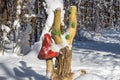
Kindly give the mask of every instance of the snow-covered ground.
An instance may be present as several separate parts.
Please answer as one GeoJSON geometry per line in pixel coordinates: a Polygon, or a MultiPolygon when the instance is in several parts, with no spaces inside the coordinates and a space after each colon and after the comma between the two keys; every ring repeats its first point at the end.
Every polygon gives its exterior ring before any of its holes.
{"type": "MultiPolygon", "coordinates": [[[[83,31],[83,34],[88,34],[86,35],[81,35],[87,38],[86,39],[77,41],[75,40],[73,44],[73,53],[72,66],[72,70],[75,71],[82,69],[85,69],[87,72],[87,74],[83,76],[79,76],[76,80],[116,80],[120,80],[120,31],[105,30],[101,32],[100,33],[88,32],[83,31]],[[89,36],[89,37],[86,36],[90,35],[89,36]]],[[[15,53],[13,53],[10,50],[2,56],[0,56],[0,80],[46,80],[46,61],[44,60],[40,60],[37,58],[38,52],[39,54],[40,42],[36,42],[32,48],[32,51],[25,55],[26,56],[20,55],[19,56],[15,53]]],[[[2,54],[1,52],[0,54],[2,54]]]]}

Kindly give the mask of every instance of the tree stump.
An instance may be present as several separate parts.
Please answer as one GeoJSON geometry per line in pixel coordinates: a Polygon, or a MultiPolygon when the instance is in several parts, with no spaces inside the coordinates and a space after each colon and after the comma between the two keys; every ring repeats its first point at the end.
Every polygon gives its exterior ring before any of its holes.
{"type": "Polygon", "coordinates": [[[63,53],[59,55],[56,59],[56,66],[57,70],[53,70],[55,71],[55,74],[53,80],[73,80],[72,76],[73,78],[73,73],[71,73],[71,66],[72,54],[72,50],[68,49],[70,48],[66,46],[66,47],[61,49],[60,52],[63,53]]]}

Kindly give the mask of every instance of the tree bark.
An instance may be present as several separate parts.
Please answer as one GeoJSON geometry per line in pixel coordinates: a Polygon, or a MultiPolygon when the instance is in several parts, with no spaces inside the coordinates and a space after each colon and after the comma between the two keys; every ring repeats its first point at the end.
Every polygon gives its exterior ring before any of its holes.
{"type": "Polygon", "coordinates": [[[7,15],[8,17],[7,12],[7,1],[6,0],[2,0],[0,6],[1,4],[0,9],[1,7],[1,12],[0,16],[1,14],[0,18],[1,17],[0,21],[2,24],[6,24],[8,19],[7,15]]]}
{"type": "Polygon", "coordinates": [[[73,80],[73,73],[71,71],[71,66],[72,54],[72,50],[69,49],[69,47],[66,47],[61,49],[62,54],[61,54],[56,58],[57,60],[56,61],[56,65],[57,69],[55,70],[53,71],[55,71],[54,74],[53,80],[73,80]]]}

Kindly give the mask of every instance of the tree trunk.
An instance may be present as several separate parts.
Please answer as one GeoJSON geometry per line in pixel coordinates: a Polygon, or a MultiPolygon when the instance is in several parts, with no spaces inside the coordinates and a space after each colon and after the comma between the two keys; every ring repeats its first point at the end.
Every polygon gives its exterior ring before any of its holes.
{"type": "Polygon", "coordinates": [[[37,31],[36,18],[32,18],[31,23],[32,21],[32,33],[30,35],[30,41],[29,42],[31,47],[32,44],[33,34],[34,32],[34,38],[36,43],[37,39],[37,32],[35,31],[37,31]]]}
{"type": "Polygon", "coordinates": [[[7,1],[6,0],[2,0],[0,5],[1,11],[1,12],[0,16],[1,14],[0,18],[1,17],[0,21],[2,24],[6,24],[8,19],[7,15],[8,17],[7,12],[7,1]]]}
{"type": "Polygon", "coordinates": [[[67,47],[61,49],[62,54],[58,55],[60,56],[56,58],[57,60],[56,59],[56,64],[57,70],[55,71],[53,80],[73,80],[73,73],[71,71],[71,66],[72,54],[72,50],[71,50],[67,47]]]}
{"type": "Polygon", "coordinates": [[[2,43],[3,41],[2,40],[3,32],[1,28],[0,29],[0,53],[4,54],[3,53],[4,48],[3,50],[3,44],[2,43]]]}

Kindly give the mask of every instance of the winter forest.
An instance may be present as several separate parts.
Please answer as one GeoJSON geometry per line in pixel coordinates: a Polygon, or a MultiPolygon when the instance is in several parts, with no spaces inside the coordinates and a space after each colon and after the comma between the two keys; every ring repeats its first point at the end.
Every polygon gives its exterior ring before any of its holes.
{"type": "Polygon", "coordinates": [[[0,0],[0,80],[120,80],[120,0],[0,0]]]}

